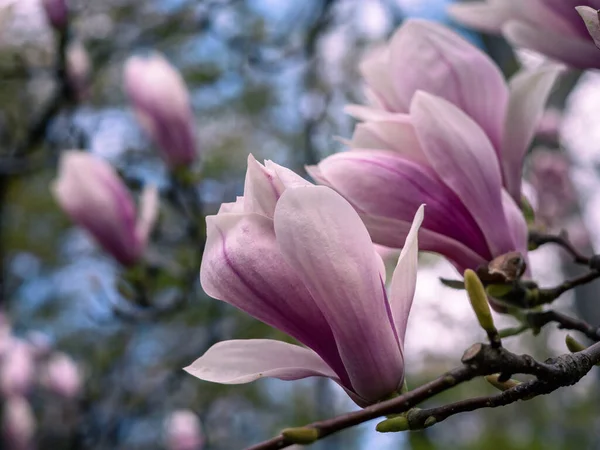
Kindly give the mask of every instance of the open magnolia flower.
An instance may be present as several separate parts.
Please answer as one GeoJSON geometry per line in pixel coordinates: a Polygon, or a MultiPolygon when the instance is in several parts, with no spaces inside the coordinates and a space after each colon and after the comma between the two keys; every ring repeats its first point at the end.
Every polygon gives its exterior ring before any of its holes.
{"type": "Polygon", "coordinates": [[[371,106],[348,106],[349,112],[365,122],[358,124],[349,145],[352,151],[336,154],[307,169],[315,180],[336,190],[356,208],[367,226],[375,243],[391,247],[401,247],[408,233],[414,210],[423,202],[429,206],[420,236],[421,249],[439,253],[450,259],[461,273],[467,268],[473,269],[505,253],[517,251],[525,256],[527,249],[527,228],[520,209],[523,159],[543,112],[547,97],[560,69],[553,65],[517,74],[507,86],[499,70],[485,54],[453,32],[440,25],[420,20],[408,20],[385,47],[368,56],[361,68],[369,89],[371,106]]]}
{"type": "Polygon", "coordinates": [[[594,10],[600,9],[600,0],[484,0],[486,1],[467,2],[449,6],[449,12],[453,18],[470,27],[492,33],[502,33],[512,44],[533,50],[578,68],[600,68],[600,61],[596,49],[575,9],[578,6],[586,6],[594,10]]]}
{"type": "Polygon", "coordinates": [[[418,249],[417,234],[423,215],[423,207],[414,208],[416,215],[393,276],[389,297],[384,286],[385,269],[362,221],[349,203],[328,187],[312,185],[287,169],[268,161],[262,167],[250,155],[244,193],[234,204],[223,204],[218,214],[207,218],[207,241],[200,272],[202,286],[208,295],[232,304],[261,321],[292,336],[307,347],[271,340],[234,340],[217,343],[185,370],[203,380],[227,384],[246,383],[264,377],[292,380],[313,376],[328,377],[340,384],[358,405],[364,406],[389,397],[401,387],[404,376],[403,341],[415,288],[418,249]]]}
{"type": "Polygon", "coordinates": [[[104,249],[123,265],[133,265],[141,258],[146,248],[149,235],[158,214],[158,193],[155,186],[147,186],[141,196],[139,215],[136,219],[136,207],[130,193],[119,176],[109,163],[91,154],[78,151],[66,151],[61,155],[58,177],[52,185],[52,191],[57,201],[65,212],[78,224],[86,229],[104,249]]]}
{"type": "Polygon", "coordinates": [[[405,156],[416,153],[413,148],[418,147],[413,124],[407,115],[416,92],[420,90],[433,94],[449,101],[476,122],[491,143],[500,167],[503,185],[516,202],[520,203],[523,160],[543,115],[547,99],[562,66],[547,64],[534,69],[520,71],[507,84],[495,63],[479,49],[448,28],[436,23],[413,19],[405,22],[385,46],[368,53],[359,68],[367,84],[367,93],[371,101],[369,106],[351,105],[346,108],[348,112],[364,122],[357,126],[350,146],[354,148],[392,150],[405,156]]]}

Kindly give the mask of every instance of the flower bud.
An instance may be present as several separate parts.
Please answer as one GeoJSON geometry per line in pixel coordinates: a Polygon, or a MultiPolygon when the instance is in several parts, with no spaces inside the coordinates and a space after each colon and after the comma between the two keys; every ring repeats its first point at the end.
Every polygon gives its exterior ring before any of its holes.
{"type": "Polygon", "coordinates": [[[165,445],[168,450],[199,450],[203,448],[205,440],[201,428],[201,424],[199,419],[196,414],[189,410],[179,410],[171,413],[165,422],[165,445]]]}
{"type": "Polygon", "coordinates": [[[383,433],[394,432],[398,432],[405,431],[410,429],[409,423],[406,415],[401,415],[396,417],[385,420],[377,424],[376,429],[379,432],[383,433]]]}
{"type": "Polygon", "coordinates": [[[495,330],[495,327],[489,304],[487,300],[486,292],[480,280],[474,271],[467,269],[464,274],[465,286],[473,309],[482,328],[487,332],[495,330]]]}
{"type": "Polygon", "coordinates": [[[197,159],[197,152],[193,128],[194,122],[188,90],[183,79],[178,71],[160,54],[154,54],[148,57],[133,56],[126,62],[124,73],[124,87],[140,124],[159,148],[163,158],[171,168],[189,165],[197,159]]]}
{"type": "Polygon", "coordinates": [[[2,360],[2,364],[0,367],[0,392],[5,396],[25,395],[30,389],[33,381],[34,369],[34,362],[32,353],[29,344],[23,341],[11,337],[11,342],[2,360]]]}
{"type": "Polygon", "coordinates": [[[314,443],[319,437],[319,432],[316,428],[302,427],[295,428],[289,428],[282,430],[282,436],[293,443],[296,444],[308,445],[314,443]]]}
{"type": "Polygon", "coordinates": [[[89,96],[89,87],[91,64],[88,53],[82,43],[78,41],[76,41],[69,45],[67,52],[67,63],[66,70],[67,78],[71,91],[76,99],[80,101],[89,96]]]}
{"type": "Polygon", "coordinates": [[[66,4],[66,0],[42,0],[42,4],[49,23],[55,29],[60,30],[65,28],[67,24],[68,20],[68,9],[66,4]]]}
{"type": "Polygon", "coordinates": [[[57,395],[67,399],[71,399],[77,396],[81,389],[82,382],[80,370],[74,361],[68,355],[60,353],[56,353],[48,360],[45,366],[41,381],[43,386],[57,395]]]}
{"type": "Polygon", "coordinates": [[[90,154],[76,151],[63,152],[59,167],[59,175],[52,187],[53,194],[62,208],[75,222],[88,230],[102,247],[123,265],[133,265],[141,258],[146,246],[149,232],[155,220],[158,206],[157,193],[153,187],[146,188],[141,196],[139,217],[136,222],[136,212],[133,200],[127,188],[110,164],[90,154]]]}
{"type": "Polygon", "coordinates": [[[14,396],[7,399],[4,405],[2,417],[2,432],[5,448],[13,450],[33,450],[33,441],[36,425],[34,416],[31,407],[25,398],[18,396],[14,396]]]}

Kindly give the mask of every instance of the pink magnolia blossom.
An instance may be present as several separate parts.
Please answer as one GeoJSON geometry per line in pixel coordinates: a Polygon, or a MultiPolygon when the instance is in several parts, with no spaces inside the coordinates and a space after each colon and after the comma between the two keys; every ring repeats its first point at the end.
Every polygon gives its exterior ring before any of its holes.
{"type": "Polygon", "coordinates": [[[141,195],[139,216],[136,220],[135,204],[127,188],[109,163],[88,153],[76,151],[67,151],[62,154],[59,167],[59,175],[52,187],[53,194],[64,211],[78,224],[88,230],[102,247],[123,265],[134,265],[141,257],[146,247],[150,231],[156,218],[158,207],[158,196],[155,187],[149,185],[141,195]]]}
{"type": "Polygon", "coordinates": [[[90,86],[90,82],[91,62],[88,54],[83,44],[79,41],[75,41],[68,46],[67,53],[67,58],[66,73],[70,88],[73,93],[78,100],[83,100],[89,96],[90,86]]]}
{"type": "Polygon", "coordinates": [[[41,381],[44,387],[58,395],[66,399],[71,399],[77,396],[81,390],[82,385],[81,372],[77,365],[68,355],[61,353],[57,353],[52,355],[46,363],[43,369],[41,381]]]}
{"type": "Polygon", "coordinates": [[[523,160],[544,111],[544,104],[559,71],[556,65],[518,73],[507,86],[498,69],[486,55],[456,34],[440,25],[420,20],[409,20],[396,33],[387,46],[368,56],[360,68],[368,84],[371,106],[349,106],[348,111],[365,122],[357,124],[352,140],[348,142],[351,151],[334,155],[307,169],[315,180],[338,191],[357,209],[376,243],[394,248],[401,247],[410,227],[413,215],[421,203],[428,204],[428,211],[421,232],[421,249],[439,253],[449,258],[461,272],[466,268],[473,268],[504,253],[517,250],[525,254],[527,247],[527,227],[519,208],[523,160]]]}
{"type": "Polygon", "coordinates": [[[2,435],[4,444],[3,448],[14,450],[34,450],[34,438],[36,426],[35,418],[31,407],[26,399],[20,396],[13,396],[5,400],[2,415],[2,435]]]}
{"type": "Polygon", "coordinates": [[[600,68],[600,59],[596,48],[575,8],[576,6],[583,5],[595,10],[600,8],[600,0],[486,0],[452,5],[448,8],[451,16],[461,23],[481,31],[492,33],[502,33],[514,45],[534,50],[556,60],[561,61],[577,68],[600,68]]]}
{"type": "Polygon", "coordinates": [[[194,120],[188,91],[184,81],[179,72],[161,55],[156,53],[148,57],[133,56],[126,62],[124,73],[124,87],[140,124],[159,147],[165,160],[169,166],[173,167],[189,165],[195,161],[198,155],[194,135],[194,120]]]}
{"type": "Polygon", "coordinates": [[[264,339],[224,341],[216,344],[185,370],[203,380],[227,384],[245,383],[265,377],[293,380],[313,376],[327,377],[339,383],[361,407],[384,399],[398,390],[404,379],[403,341],[415,287],[417,264],[417,232],[423,217],[423,208],[415,209],[416,215],[393,276],[389,297],[384,289],[385,269],[359,216],[349,203],[328,187],[312,185],[287,169],[268,161],[262,166],[250,157],[243,196],[234,203],[223,205],[218,214],[207,218],[208,236],[200,272],[202,286],[208,295],[236,306],[259,320],[292,336],[307,347],[264,339]]]}
{"type": "Polygon", "coordinates": [[[62,29],[66,27],[68,19],[68,11],[67,4],[66,0],[42,0],[42,5],[46,14],[48,21],[53,28],[58,29],[62,29]]]}
{"type": "Polygon", "coordinates": [[[201,424],[199,418],[193,411],[187,410],[178,410],[171,413],[165,421],[165,446],[167,450],[201,450],[204,446],[205,439],[201,428],[201,424]]]}
{"type": "Polygon", "coordinates": [[[7,397],[18,395],[24,395],[28,393],[32,386],[34,377],[35,367],[34,355],[30,346],[26,341],[11,337],[10,342],[7,349],[2,357],[0,364],[0,393],[7,397]]]}

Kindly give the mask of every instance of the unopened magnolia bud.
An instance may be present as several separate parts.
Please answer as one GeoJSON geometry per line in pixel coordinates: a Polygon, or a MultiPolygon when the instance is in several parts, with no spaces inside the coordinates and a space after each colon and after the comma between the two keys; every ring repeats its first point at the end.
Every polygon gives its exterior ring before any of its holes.
{"type": "Polygon", "coordinates": [[[18,396],[12,396],[5,400],[2,416],[2,432],[4,444],[3,448],[14,450],[32,450],[36,425],[34,416],[31,407],[25,398],[18,396]]]}
{"type": "Polygon", "coordinates": [[[566,345],[570,352],[575,353],[586,349],[587,347],[582,344],[569,335],[567,335],[565,339],[565,341],[566,345]]]}
{"type": "Polygon", "coordinates": [[[497,389],[501,391],[505,391],[514,387],[518,386],[521,382],[514,379],[510,379],[506,381],[499,381],[499,374],[490,375],[485,377],[488,382],[497,389]]]}
{"type": "Polygon", "coordinates": [[[11,343],[4,356],[0,368],[0,390],[2,394],[6,396],[23,395],[29,391],[33,383],[34,369],[34,361],[31,348],[28,343],[12,337],[11,343]]]}
{"type": "Polygon", "coordinates": [[[495,331],[496,330],[487,297],[485,289],[479,278],[475,272],[469,269],[467,269],[464,274],[465,286],[473,309],[482,328],[487,332],[495,331]]]}
{"type": "Polygon", "coordinates": [[[158,205],[156,189],[149,187],[141,197],[139,214],[136,221],[136,208],[132,197],[122,180],[109,163],[88,153],[73,151],[62,152],[59,168],[59,175],[52,186],[53,194],[64,211],[78,224],[88,230],[102,247],[124,266],[131,266],[138,262],[146,248],[149,232],[155,222],[158,205]]]}
{"type": "Polygon", "coordinates": [[[319,439],[319,434],[318,430],[314,428],[304,427],[300,427],[296,428],[289,428],[282,430],[282,434],[286,439],[295,444],[299,444],[306,445],[313,443],[319,439]]]}
{"type": "Polygon", "coordinates": [[[66,70],[67,78],[71,91],[76,99],[80,101],[83,100],[89,96],[89,85],[91,68],[91,64],[88,53],[82,43],[78,41],[74,41],[67,49],[67,65],[66,70]]]}
{"type": "Polygon", "coordinates": [[[194,162],[198,157],[194,133],[194,120],[188,90],[183,79],[178,71],[160,54],[154,54],[148,57],[133,56],[126,62],[124,73],[124,86],[139,123],[156,143],[160,150],[164,160],[172,168],[187,166],[194,162]]]}
{"type": "Polygon", "coordinates": [[[376,427],[377,431],[382,433],[397,432],[406,431],[410,429],[409,423],[406,415],[400,415],[400,416],[388,419],[378,423],[376,427]]]}
{"type": "Polygon", "coordinates": [[[58,395],[67,399],[71,399],[77,396],[80,392],[82,383],[80,369],[72,359],[68,355],[60,353],[53,354],[45,365],[45,371],[42,375],[42,384],[49,390],[58,395]]]}
{"type": "Polygon", "coordinates": [[[68,9],[66,4],[66,0],[42,0],[42,4],[48,21],[53,28],[58,29],[63,29],[66,27],[68,20],[68,9]]]}

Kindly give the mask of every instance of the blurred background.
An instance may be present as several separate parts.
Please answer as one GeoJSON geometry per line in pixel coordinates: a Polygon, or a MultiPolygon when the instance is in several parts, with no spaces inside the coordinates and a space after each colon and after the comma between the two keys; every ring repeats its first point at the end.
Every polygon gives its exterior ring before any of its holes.
{"type": "MultiPolygon", "coordinates": [[[[407,17],[424,17],[450,24],[444,11],[450,0],[141,0],[70,1],[71,20],[68,40],[61,42],[47,22],[40,0],[0,0],[0,401],[2,405],[2,449],[239,449],[272,436],[281,429],[357,409],[338,386],[324,379],[289,382],[266,380],[242,386],[224,386],[200,381],[181,371],[215,342],[230,338],[286,337],[224,303],[208,298],[199,287],[198,271],[203,244],[198,222],[189,224],[188,207],[210,214],[242,193],[247,154],[269,159],[305,175],[304,167],[344,148],[336,137],[349,138],[354,121],[343,113],[344,104],[363,101],[362,83],[356,68],[366,48],[388,38],[407,17]],[[87,149],[112,163],[136,194],[145,183],[157,183],[162,195],[161,213],[143,274],[122,268],[61,212],[48,190],[62,149],[87,149]],[[134,118],[123,92],[123,64],[128,56],[159,50],[180,70],[192,94],[201,160],[193,169],[193,199],[178,200],[172,177],[134,118]],[[82,89],[65,88],[64,49],[79,72],[82,89]]],[[[540,218],[551,231],[566,229],[577,247],[588,254],[600,245],[600,165],[600,74],[571,72],[560,79],[527,164],[527,181],[539,193],[534,200],[540,218]]],[[[594,370],[579,385],[533,401],[456,416],[423,432],[377,435],[373,421],[314,444],[314,449],[600,449],[600,373],[594,370]]],[[[456,277],[453,268],[434,256],[424,254],[406,344],[409,387],[421,384],[457,364],[464,348],[484,337],[463,293],[441,286],[438,277],[456,277]]],[[[528,52],[515,54],[503,40],[456,28],[493,57],[508,77],[521,65],[540,64],[540,56],[528,52]]],[[[533,274],[544,284],[558,283],[575,272],[568,259],[556,248],[541,248],[532,254],[533,274]]],[[[563,330],[547,329],[536,340],[527,334],[508,340],[508,348],[543,359],[565,351],[563,330]]],[[[560,299],[557,306],[600,326],[597,287],[592,284],[560,299]]],[[[481,379],[431,400],[430,405],[494,391],[481,379]]],[[[515,325],[508,319],[498,319],[505,326],[515,325]]]]}

